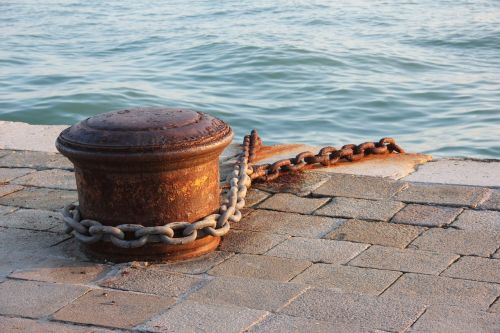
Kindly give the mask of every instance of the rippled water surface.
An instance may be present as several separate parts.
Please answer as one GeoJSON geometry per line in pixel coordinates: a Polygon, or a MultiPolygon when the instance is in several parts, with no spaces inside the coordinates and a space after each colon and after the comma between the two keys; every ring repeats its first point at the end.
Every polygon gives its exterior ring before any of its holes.
{"type": "Polygon", "coordinates": [[[130,106],[163,105],[192,108],[219,116],[230,123],[239,137],[255,126],[267,143],[302,142],[318,145],[359,142],[393,135],[406,149],[450,156],[500,157],[500,2],[475,0],[357,1],[168,1],[158,2],[121,0],[117,1],[0,1],[0,119],[45,124],[70,124],[94,114],[130,106]]]}

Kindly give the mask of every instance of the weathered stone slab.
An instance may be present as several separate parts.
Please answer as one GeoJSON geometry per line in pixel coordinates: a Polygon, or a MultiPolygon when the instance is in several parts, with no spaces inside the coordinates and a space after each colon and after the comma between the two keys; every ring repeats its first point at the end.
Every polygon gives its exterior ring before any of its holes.
{"type": "Polygon", "coordinates": [[[56,284],[41,282],[14,280],[9,280],[0,284],[0,314],[7,315],[12,315],[35,318],[49,315],[82,295],[90,289],[86,287],[71,285],[56,284]]]}
{"type": "Polygon", "coordinates": [[[500,314],[500,298],[499,298],[491,305],[488,311],[492,313],[496,313],[500,314]]]}
{"type": "Polygon", "coordinates": [[[284,333],[282,332],[291,333],[319,333],[332,332],[355,333],[367,333],[382,332],[380,331],[375,331],[370,329],[357,327],[349,324],[341,325],[336,323],[305,318],[301,317],[297,317],[280,314],[271,314],[264,320],[251,328],[248,332],[251,333],[284,333]]]}
{"type": "Polygon", "coordinates": [[[442,253],[423,251],[408,249],[399,249],[374,245],[349,262],[349,265],[364,267],[368,267],[387,270],[391,270],[405,272],[409,272],[438,275],[459,257],[458,255],[446,253],[442,253]]]}
{"type": "Polygon", "coordinates": [[[263,183],[256,183],[252,186],[273,193],[291,193],[300,196],[306,196],[330,179],[330,177],[323,173],[310,173],[293,173],[285,174],[276,179],[275,180],[263,183]]]}
{"type": "Polygon", "coordinates": [[[9,182],[17,178],[21,177],[30,173],[35,172],[35,170],[26,168],[0,168],[0,184],[9,182]]]}
{"type": "Polygon", "coordinates": [[[323,239],[313,239],[294,237],[273,248],[267,253],[268,255],[287,258],[308,260],[315,262],[321,262],[337,264],[344,264],[367,248],[368,244],[361,244],[323,239]]]}
{"type": "Polygon", "coordinates": [[[474,255],[488,257],[495,252],[500,245],[500,235],[497,234],[479,231],[467,231],[451,229],[444,229],[437,228],[428,230],[409,245],[409,248],[448,253],[455,253],[465,255],[474,255]]]}
{"type": "Polygon", "coordinates": [[[414,203],[433,204],[437,204],[462,207],[466,206],[474,208],[486,198],[489,194],[490,190],[485,188],[467,186],[447,185],[426,184],[410,183],[408,187],[397,194],[394,199],[406,202],[414,203]]]}
{"type": "Polygon", "coordinates": [[[190,333],[195,332],[218,333],[231,333],[244,332],[249,327],[263,318],[269,313],[265,311],[245,308],[232,305],[205,304],[187,300],[176,305],[164,313],[158,316],[138,327],[141,331],[169,333],[190,333]]]}
{"type": "Polygon", "coordinates": [[[414,182],[437,183],[482,186],[500,186],[500,161],[479,161],[469,160],[443,159],[420,166],[416,172],[403,179],[414,182]]]}
{"type": "Polygon", "coordinates": [[[37,209],[56,210],[61,209],[67,204],[76,202],[78,198],[76,191],[71,191],[51,189],[35,188],[29,188],[4,196],[0,198],[0,204],[20,207],[37,209]]]}
{"type": "Polygon", "coordinates": [[[330,200],[327,198],[304,198],[296,196],[292,194],[284,193],[278,193],[261,203],[258,207],[268,209],[287,212],[306,214],[310,214],[330,200]]]}
{"type": "Polygon", "coordinates": [[[386,223],[384,222],[369,222],[357,220],[350,220],[326,236],[325,238],[337,240],[343,240],[371,244],[376,244],[386,246],[401,248],[405,247],[423,231],[423,229],[419,227],[386,223]]]}
{"type": "Polygon", "coordinates": [[[268,193],[257,189],[251,188],[252,189],[248,190],[247,195],[245,199],[246,207],[252,207],[258,204],[269,197],[271,195],[268,193]]]}
{"type": "Polygon", "coordinates": [[[405,224],[429,227],[441,227],[450,224],[462,212],[462,208],[457,208],[438,206],[434,206],[414,204],[409,204],[401,210],[392,218],[391,222],[401,224],[405,224]]]}
{"type": "Polygon", "coordinates": [[[276,281],[237,277],[233,276],[229,277],[220,276],[215,278],[202,288],[190,295],[189,299],[208,304],[215,304],[234,305],[262,310],[275,311],[280,308],[303,291],[307,286],[291,283],[282,283],[276,281]]]}
{"type": "Polygon", "coordinates": [[[296,298],[280,312],[291,316],[304,317],[317,320],[333,322],[338,325],[344,325],[362,327],[367,327],[384,330],[401,332],[408,328],[421,314],[424,310],[424,306],[402,298],[394,299],[382,298],[369,295],[365,295],[345,293],[340,293],[331,289],[321,289],[310,289],[296,298]]]}
{"type": "Polygon", "coordinates": [[[96,280],[110,268],[109,266],[95,263],[64,260],[56,260],[39,267],[27,268],[21,269],[14,272],[8,277],[18,279],[51,282],[74,284],[85,284],[96,280]]]}
{"type": "Polygon", "coordinates": [[[53,322],[40,321],[22,318],[12,318],[0,316],[0,332],[11,333],[70,333],[118,333],[117,331],[92,327],[87,327],[77,326],[53,322]]]}
{"type": "Polygon", "coordinates": [[[252,254],[263,254],[273,247],[287,239],[288,235],[282,235],[242,230],[231,230],[223,239],[219,248],[222,251],[252,254]]]}
{"type": "Polygon", "coordinates": [[[350,162],[341,163],[328,168],[313,169],[316,172],[337,173],[381,177],[393,179],[400,179],[415,171],[416,167],[420,164],[426,163],[432,159],[431,155],[415,154],[390,154],[392,155],[374,156],[354,163],[350,162]]]}
{"type": "Polygon", "coordinates": [[[253,278],[274,280],[283,282],[287,282],[311,265],[309,261],[259,255],[254,255],[240,254],[230,258],[223,263],[210,270],[208,274],[216,275],[233,276],[248,277],[253,278]]]}
{"type": "Polygon", "coordinates": [[[314,264],[292,280],[294,282],[317,286],[327,288],[334,288],[342,291],[366,294],[378,295],[393,283],[402,273],[391,271],[375,269],[353,267],[349,266],[341,266],[326,264],[314,264]]]}
{"type": "Polygon", "coordinates": [[[238,142],[234,142],[232,143],[226,147],[220,156],[220,161],[223,162],[228,160],[233,159],[242,152],[242,147],[240,143],[238,142]]]}
{"type": "Polygon", "coordinates": [[[483,209],[500,210],[500,190],[493,190],[490,195],[479,207],[483,209]]]}
{"type": "Polygon", "coordinates": [[[154,265],[154,268],[167,271],[174,272],[189,274],[201,274],[206,272],[215,266],[221,263],[234,255],[234,253],[220,251],[216,251],[211,253],[198,257],[192,259],[180,261],[154,265]]]}
{"type": "Polygon", "coordinates": [[[46,169],[66,169],[71,170],[73,169],[73,165],[67,158],[60,154],[54,153],[31,151],[21,150],[23,151],[13,151],[7,156],[0,159],[0,167],[7,167],[30,168],[39,170],[46,169]]]}
{"type": "Polygon", "coordinates": [[[495,300],[500,293],[500,288],[496,285],[482,282],[454,279],[446,277],[418,274],[406,273],[391,286],[384,293],[381,297],[400,298],[412,298],[421,303],[428,305],[445,304],[476,308],[486,310],[495,300]]]}
{"type": "Polygon", "coordinates": [[[372,220],[387,221],[397,212],[404,207],[404,203],[393,201],[377,201],[361,199],[336,197],[328,204],[315,212],[316,215],[321,215],[344,218],[355,218],[372,220]]]}
{"type": "Polygon", "coordinates": [[[500,329],[500,315],[479,311],[471,311],[470,309],[453,306],[431,306],[426,311],[417,321],[412,327],[409,332],[413,333],[442,332],[465,333],[475,332],[476,333],[483,333],[498,332],[500,329]]]}
{"type": "Polygon", "coordinates": [[[122,290],[133,291],[158,295],[163,296],[179,296],[198,287],[204,280],[196,276],[173,273],[169,273],[161,270],[153,269],[131,268],[123,268],[113,276],[100,282],[99,285],[105,287],[122,290]]]}
{"type": "Polygon", "coordinates": [[[17,209],[16,207],[8,206],[0,206],[0,219],[2,215],[5,215],[13,212],[17,209]]]}
{"type": "Polygon", "coordinates": [[[148,295],[132,293],[98,290],[93,290],[88,293],[77,300],[66,306],[53,315],[54,319],[63,321],[112,327],[123,328],[131,328],[143,322],[162,310],[167,308],[176,302],[174,299],[152,295],[148,295]]]}
{"type": "Polygon", "coordinates": [[[483,211],[465,210],[452,225],[457,228],[464,230],[492,232],[500,233],[500,212],[496,211],[483,211]]]}
{"type": "Polygon", "coordinates": [[[11,182],[14,184],[41,187],[51,188],[72,190],[76,190],[76,182],[74,173],[71,171],[55,169],[38,171],[16,179],[11,182]]]}
{"type": "Polygon", "coordinates": [[[64,224],[61,214],[56,212],[36,209],[20,209],[10,214],[2,216],[0,216],[0,226],[4,227],[37,230],[49,230],[64,224]]]}
{"type": "Polygon", "coordinates": [[[399,182],[389,179],[378,177],[372,177],[343,174],[332,174],[330,180],[317,189],[313,191],[313,195],[318,196],[337,196],[355,198],[379,200],[386,200],[391,198],[398,192],[407,186],[407,184],[403,182],[399,182]]]}
{"type": "Polygon", "coordinates": [[[54,143],[60,132],[68,126],[62,125],[33,125],[21,122],[0,121],[0,149],[27,150],[31,150],[53,152],[57,152],[54,143]]]}
{"type": "Polygon", "coordinates": [[[0,275],[7,275],[18,269],[43,265],[48,260],[58,257],[64,257],[66,254],[62,252],[58,244],[67,239],[69,236],[54,233],[8,228],[0,228],[0,263],[0,275]]]}
{"type": "Polygon", "coordinates": [[[343,219],[339,219],[326,217],[302,215],[298,214],[263,210],[255,210],[238,223],[231,226],[237,229],[240,229],[295,236],[299,236],[309,238],[320,238],[346,221],[343,219]]]}
{"type": "Polygon", "coordinates": [[[444,272],[440,275],[456,278],[487,282],[500,283],[500,260],[496,259],[491,259],[485,258],[464,256],[462,257],[444,272]]]}
{"type": "Polygon", "coordinates": [[[5,184],[0,184],[0,197],[22,190],[25,187],[19,186],[21,185],[5,184]]]}

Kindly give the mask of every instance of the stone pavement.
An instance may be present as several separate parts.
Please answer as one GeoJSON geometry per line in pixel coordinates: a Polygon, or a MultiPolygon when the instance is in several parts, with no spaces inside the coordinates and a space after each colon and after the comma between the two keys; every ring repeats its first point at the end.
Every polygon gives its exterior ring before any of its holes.
{"type": "MultiPolygon", "coordinates": [[[[63,233],[63,223],[58,210],[68,203],[77,201],[72,165],[57,153],[0,150],[0,332],[217,332],[500,332],[500,163],[462,160],[454,165],[454,173],[477,171],[468,175],[447,175],[439,166],[455,162],[429,162],[414,172],[415,166],[429,159],[420,155],[412,155],[391,160],[375,160],[288,176],[267,184],[256,184],[249,194],[243,220],[234,225],[216,252],[190,261],[159,264],[136,262],[120,264],[94,262],[81,253],[75,240],[63,233]]],[[[232,161],[233,146],[222,159],[224,164],[232,161]]]]}

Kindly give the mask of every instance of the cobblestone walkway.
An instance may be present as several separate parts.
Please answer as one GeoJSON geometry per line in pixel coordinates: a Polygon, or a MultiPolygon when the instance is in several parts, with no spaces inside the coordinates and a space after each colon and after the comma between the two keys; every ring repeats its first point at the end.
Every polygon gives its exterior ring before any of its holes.
{"type": "MultiPolygon", "coordinates": [[[[322,172],[312,172],[286,177],[269,184],[258,184],[250,191],[244,219],[235,225],[216,252],[191,261],[156,265],[138,262],[116,265],[92,262],[79,251],[76,241],[63,233],[63,223],[57,209],[77,200],[72,165],[58,154],[36,152],[0,150],[0,332],[108,332],[123,331],[170,332],[500,332],[500,191],[492,185],[487,187],[412,182],[386,178],[322,172]]],[[[475,162],[492,175],[499,175],[498,166],[475,162]]],[[[438,177],[432,166],[426,169],[425,177],[434,181],[438,177]]],[[[417,176],[412,175],[407,179],[418,180],[417,176]]]]}

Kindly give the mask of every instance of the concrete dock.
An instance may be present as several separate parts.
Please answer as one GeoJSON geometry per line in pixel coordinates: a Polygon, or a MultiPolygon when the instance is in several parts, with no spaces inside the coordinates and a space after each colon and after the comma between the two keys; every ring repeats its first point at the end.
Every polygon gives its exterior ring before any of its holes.
{"type": "MultiPolygon", "coordinates": [[[[62,127],[37,126],[0,121],[0,332],[368,332],[500,332],[500,161],[460,159],[431,160],[430,156],[415,154],[379,158],[286,176],[270,183],[255,184],[249,193],[242,221],[234,224],[216,252],[190,261],[161,264],[134,262],[122,264],[95,262],[80,251],[77,241],[66,234],[59,210],[66,204],[78,201],[72,163],[54,151],[53,143],[62,127]]],[[[258,162],[268,162],[316,147],[293,146],[258,162]]],[[[221,172],[229,170],[239,147],[232,144],[221,158],[221,172]]]]}

